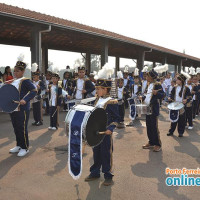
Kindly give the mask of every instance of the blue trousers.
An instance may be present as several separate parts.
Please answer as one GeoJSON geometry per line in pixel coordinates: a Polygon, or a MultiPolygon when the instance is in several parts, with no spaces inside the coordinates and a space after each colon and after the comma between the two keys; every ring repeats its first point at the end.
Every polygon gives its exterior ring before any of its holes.
{"type": "Polygon", "coordinates": [[[58,113],[56,109],[58,108],[55,106],[51,106],[49,107],[50,115],[50,127],[56,127],[57,129],[58,125],[58,113]]]}
{"type": "Polygon", "coordinates": [[[104,174],[104,178],[107,179],[112,179],[113,175],[111,172],[112,170],[112,160],[113,146],[112,135],[106,135],[101,143],[97,146],[93,148],[93,155],[94,163],[90,168],[90,172],[92,176],[96,176],[96,177],[100,176],[100,170],[102,166],[102,171],[104,174]]]}
{"type": "Polygon", "coordinates": [[[146,115],[146,119],[147,135],[149,140],[149,144],[159,146],[161,146],[160,133],[158,129],[158,116],[156,116],[152,114],[150,115],[146,115]]]}
{"type": "Polygon", "coordinates": [[[125,110],[125,103],[122,103],[122,105],[118,105],[119,107],[119,108],[120,122],[124,122],[125,110]]]}
{"type": "Polygon", "coordinates": [[[185,120],[186,116],[185,112],[181,115],[179,115],[179,118],[177,122],[171,122],[171,126],[169,132],[169,133],[173,134],[177,126],[178,123],[178,131],[179,135],[183,135],[183,134],[185,130],[185,120]]]}
{"type": "Polygon", "coordinates": [[[33,111],[33,115],[35,122],[41,122],[42,121],[41,118],[41,101],[37,101],[39,102],[32,103],[33,111]]]}
{"type": "Polygon", "coordinates": [[[28,110],[24,110],[26,111],[18,111],[11,113],[10,114],[11,119],[14,130],[14,132],[16,136],[16,145],[21,147],[23,149],[28,149],[29,146],[28,131],[27,127],[29,118],[30,111],[28,110]]]}

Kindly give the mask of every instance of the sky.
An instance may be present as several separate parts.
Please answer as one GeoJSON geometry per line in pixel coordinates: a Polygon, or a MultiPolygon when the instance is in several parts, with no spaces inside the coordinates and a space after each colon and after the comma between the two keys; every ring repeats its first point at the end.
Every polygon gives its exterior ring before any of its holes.
{"type": "MultiPolygon", "coordinates": [[[[98,28],[103,29],[117,33],[154,44],[181,52],[185,49],[185,53],[200,58],[200,29],[199,24],[200,14],[199,10],[200,6],[200,0],[118,0],[75,0],[71,1],[63,0],[52,1],[42,0],[0,0],[0,2],[28,9],[80,23],[98,28]]],[[[0,45],[0,66],[9,65],[13,66],[14,65],[19,54],[24,53],[26,62],[30,62],[30,49],[28,48],[0,45]]],[[[60,68],[64,68],[67,65],[72,66],[77,58],[81,58],[81,54],[74,53],[54,51],[49,50],[49,60],[51,61],[60,68]]],[[[135,65],[133,61],[129,59],[120,59],[120,66],[129,65],[135,65]]],[[[114,58],[109,58],[109,62],[114,63],[114,58]]]]}

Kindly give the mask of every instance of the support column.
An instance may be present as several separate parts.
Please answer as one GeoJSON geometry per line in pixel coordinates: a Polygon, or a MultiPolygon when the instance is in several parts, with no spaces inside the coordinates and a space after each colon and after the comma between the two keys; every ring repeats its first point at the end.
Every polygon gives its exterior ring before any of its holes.
{"type": "Polygon", "coordinates": [[[41,72],[44,74],[46,74],[48,67],[48,47],[47,46],[43,46],[42,49],[42,67],[41,72]]]}
{"type": "Polygon", "coordinates": [[[115,68],[115,77],[117,77],[117,71],[121,70],[120,69],[120,59],[117,55],[115,65],[116,65],[115,68]]]}
{"type": "Polygon", "coordinates": [[[108,60],[108,43],[106,40],[103,47],[102,46],[101,59],[101,69],[105,64],[106,62],[107,64],[108,60]]]}
{"type": "Polygon", "coordinates": [[[178,62],[178,73],[182,72],[181,71],[182,65],[182,60],[181,58],[178,62]]]}
{"type": "Polygon", "coordinates": [[[165,55],[162,59],[162,65],[165,65],[167,62],[167,56],[165,55]]]}
{"type": "Polygon", "coordinates": [[[141,51],[143,50],[139,51],[139,53],[137,61],[137,66],[140,72],[142,71],[144,65],[145,55],[145,51],[141,51]]]}
{"type": "Polygon", "coordinates": [[[42,67],[41,58],[41,33],[37,27],[34,27],[31,34],[31,64],[35,63],[39,64],[38,65],[41,72],[42,67]]]}
{"type": "Polygon", "coordinates": [[[90,74],[91,70],[91,54],[87,52],[86,55],[86,67],[88,75],[90,74]]]}
{"type": "Polygon", "coordinates": [[[176,74],[177,72],[177,65],[174,65],[174,70],[176,74]]]}

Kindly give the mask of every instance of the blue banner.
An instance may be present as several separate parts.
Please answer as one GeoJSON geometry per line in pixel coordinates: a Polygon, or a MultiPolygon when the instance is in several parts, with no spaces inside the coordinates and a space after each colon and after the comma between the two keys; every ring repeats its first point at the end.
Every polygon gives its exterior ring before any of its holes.
{"type": "Polygon", "coordinates": [[[69,139],[68,158],[68,162],[69,172],[72,177],[76,180],[80,177],[82,170],[82,129],[83,121],[85,114],[85,112],[80,111],[76,111],[70,124],[69,125],[69,139]]]}
{"type": "Polygon", "coordinates": [[[173,122],[173,123],[178,121],[179,117],[179,110],[170,110],[169,113],[169,117],[171,122],[173,122]]]}

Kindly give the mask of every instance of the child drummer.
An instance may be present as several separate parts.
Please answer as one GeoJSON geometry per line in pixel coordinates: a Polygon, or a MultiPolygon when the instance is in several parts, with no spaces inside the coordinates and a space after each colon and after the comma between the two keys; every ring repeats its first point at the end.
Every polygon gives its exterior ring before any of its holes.
{"type": "Polygon", "coordinates": [[[50,125],[48,129],[51,130],[56,130],[58,127],[58,119],[59,109],[61,105],[62,97],[62,87],[58,85],[58,82],[60,78],[58,74],[56,73],[52,73],[52,79],[51,77],[52,85],[49,85],[49,102],[50,108],[49,106],[50,116],[50,125]]]}
{"type": "Polygon", "coordinates": [[[159,102],[158,100],[163,98],[164,97],[164,93],[162,87],[160,83],[156,81],[158,75],[157,71],[156,73],[153,69],[151,71],[147,73],[147,78],[148,84],[147,93],[142,96],[144,97],[140,96],[140,101],[141,99],[144,103],[145,104],[150,107],[150,113],[146,115],[146,121],[147,131],[147,135],[149,140],[147,144],[143,145],[143,149],[148,149],[153,148],[154,153],[155,152],[159,152],[161,150],[161,146],[160,133],[158,129],[158,124],[159,106],[159,102]]]}
{"type": "Polygon", "coordinates": [[[39,72],[33,72],[32,75],[33,83],[37,89],[37,95],[34,97],[32,105],[33,109],[33,113],[34,121],[36,121],[32,123],[32,125],[39,126],[43,124],[42,119],[42,113],[41,96],[41,91],[46,89],[44,84],[43,81],[39,80],[39,76],[40,76],[39,72]]]}
{"type": "Polygon", "coordinates": [[[11,113],[10,114],[11,119],[14,130],[16,137],[16,146],[8,151],[11,153],[19,153],[16,155],[21,157],[25,156],[29,151],[29,147],[28,128],[28,123],[30,111],[30,100],[33,99],[37,92],[37,91],[34,85],[31,81],[30,79],[25,79],[27,78],[23,77],[24,73],[25,73],[26,65],[24,62],[20,61],[19,60],[14,68],[14,75],[15,79],[11,84],[17,88],[20,94],[20,104],[18,108],[11,113]]]}
{"type": "MultiPolygon", "coordinates": [[[[191,99],[191,95],[190,90],[186,85],[185,87],[186,81],[186,79],[191,77],[186,73],[183,72],[179,75],[178,75],[176,83],[178,84],[173,88],[170,96],[168,100],[171,102],[173,101],[182,103],[185,105],[190,102],[191,99]]],[[[183,137],[183,136],[185,129],[185,111],[184,106],[183,108],[177,111],[177,112],[173,110],[174,111],[169,111],[171,112],[170,117],[171,122],[171,126],[167,135],[168,136],[172,136],[178,124],[178,131],[179,137],[183,137]]]]}
{"type": "Polygon", "coordinates": [[[120,118],[120,122],[117,126],[117,128],[125,128],[124,120],[125,112],[125,101],[127,96],[129,96],[129,90],[124,86],[124,82],[123,75],[121,71],[120,71],[118,72],[117,73],[118,81],[117,94],[118,100],[119,112],[120,118]]]}
{"type": "Polygon", "coordinates": [[[113,184],[112,177],[113,179],[112,166],[112,162],[113,164],[112,158],[113,148],[112,133],[119,121],[118,102],[117,100],[113,99],[109,96],[109,94],[111,87],[111,83],[112,81],[107,79],[109,78],[107,68],[104,66],[99,72],[97,76],[96,88],[96,92],[98,97],[95,103],[95,107],[99,107],[105,109],[105,110],[107,114],[107,129],[105,132],[105,136],[102,142],[97,146],[93,148],[93,155],[94,163],[90,168],[90,172],[89,176],[85,178],[85,181],[92,181],[96,179],[100,178],[100,170],[102,167],[102,171],[104,174],[105,181],[104,181],[103,185],[107,186],[113,184]]]}

